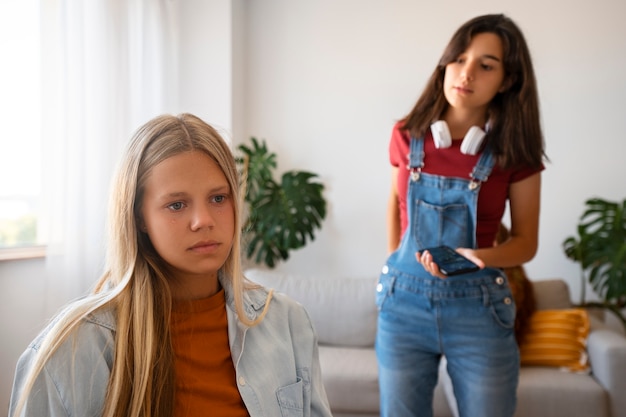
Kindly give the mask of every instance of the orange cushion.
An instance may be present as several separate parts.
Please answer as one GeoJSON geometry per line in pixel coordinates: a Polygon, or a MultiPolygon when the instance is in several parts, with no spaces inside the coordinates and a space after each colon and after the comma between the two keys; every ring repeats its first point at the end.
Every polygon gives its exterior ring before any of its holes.
{"type": "Polygon", "coordinates": [[[521,364],[526,365],[551,366],[564,368],[573,371],[586,371],[589,367],[588,358],[586,350],[586,343],[589,332],[589,318],[586,310],[574,308],[573,309],[551,310],[539,310],[531,315],[527,332],[523,342],[520,346],[521,364]]]}

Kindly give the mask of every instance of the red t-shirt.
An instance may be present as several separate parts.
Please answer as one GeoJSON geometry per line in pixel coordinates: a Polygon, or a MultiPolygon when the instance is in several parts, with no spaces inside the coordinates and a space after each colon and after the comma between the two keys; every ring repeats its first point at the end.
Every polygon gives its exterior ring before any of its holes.
{"type": "MultiPolygon", "coordinates": [[[[508,201],[510,184],[524,179],[542,170],[527,168],[502,170],[496,163],[487,181],[481,185],[478,200],[477,223],[477,243],[479,248],[492,246],[508,201]]],[[[480,155],[465,155],[460,152],[461,140],[454,140],[449,148],[436,149],[429,129],[424,139],[424,166],[421,172],[443,176],[470,179],[469,175],[477,163],[480,155]]],[[[401,221],[402,234],[406,229],[408,224],[406,203],[408,187],[409,172],[406,168],[410,149],[410,135],[402,129],[400,121],[394,126],[389,147],[390,161],[393,166],[398,167],[397,187],[401,221]]]]}

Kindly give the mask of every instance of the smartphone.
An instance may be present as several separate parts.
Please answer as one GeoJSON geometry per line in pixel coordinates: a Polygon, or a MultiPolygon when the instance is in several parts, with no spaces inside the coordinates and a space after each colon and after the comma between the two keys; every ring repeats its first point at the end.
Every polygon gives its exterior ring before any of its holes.
{"type": "Polygon", "coordinates": [[[433,260],[438,266],[442,274],[449,276],[457,275],[465,273],[477,271],[480,267],[448,246],[438,246],[421,250],[420,253],[427,251],[431,254],[433,260]]]}

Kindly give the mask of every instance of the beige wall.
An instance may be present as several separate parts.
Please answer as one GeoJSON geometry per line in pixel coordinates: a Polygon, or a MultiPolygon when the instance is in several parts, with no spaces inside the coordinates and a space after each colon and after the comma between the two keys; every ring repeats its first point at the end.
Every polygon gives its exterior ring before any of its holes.
{"type": "Polygon", "coordinates": [[[44,297],[45,285],[43,259],[30,259],[32,260],[10,261],[0,262],[0,414],[6,415],[15,367],[15,363],[28,344],[46,323],[47,319],[44,315],[44,297]]]}

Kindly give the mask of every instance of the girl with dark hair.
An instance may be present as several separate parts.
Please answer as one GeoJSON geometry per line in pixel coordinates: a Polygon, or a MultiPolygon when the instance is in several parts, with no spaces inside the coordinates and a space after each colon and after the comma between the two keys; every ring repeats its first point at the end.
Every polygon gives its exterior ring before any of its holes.
{"type": "Polygon", "coordinates": [[[519,353],[515,338],[515,306],[504,268],[522,264],[534,257],[537,248],[540,201],[540,177],[545,157],[536,83],[528,47],[521,31],[511,19],[501,14],[478,16],[462,25],[452,37],[424,90],[411,112],[394,126],[389,149],[392,168],[391,194],[388,204],[388,243],[390,255],[382,271],[377,289],[379,316],[376,346],[381,390],[381,416],[432,416],[432,399],[441,358],[445,356],[461,417],[505,417],[514,415],[519,369],[519,353]],[[427,249],[442,245],[451,247],[479,266],[479,271],[446,276],[427,249]],[[507,241],[493,246],[508,201],[511,229],[507,241]]]}

